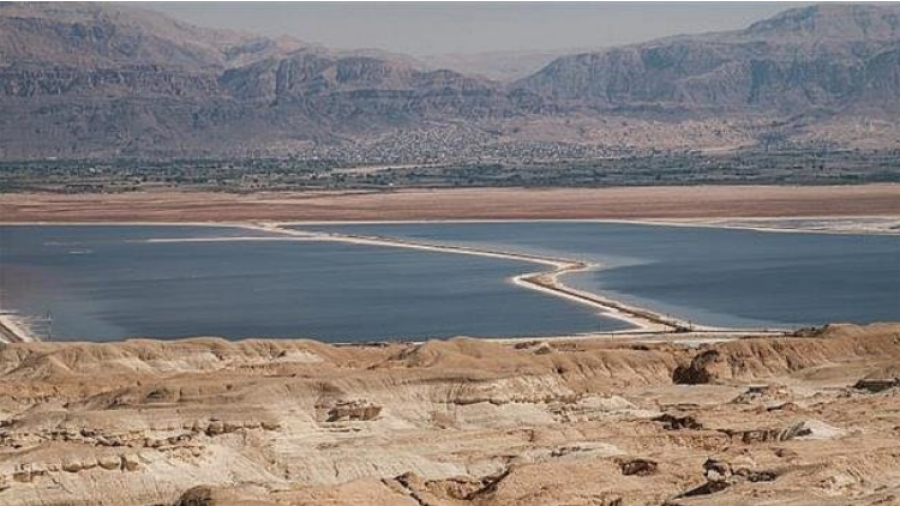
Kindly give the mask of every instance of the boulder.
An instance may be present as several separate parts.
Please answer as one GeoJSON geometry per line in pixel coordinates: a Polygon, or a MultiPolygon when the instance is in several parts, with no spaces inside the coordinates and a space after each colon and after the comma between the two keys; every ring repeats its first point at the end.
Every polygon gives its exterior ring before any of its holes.
{"type": "Polygon", "coordinates": [[[853,385],[853,388],[859,390],[863,390],[869,393],[880,393],[895,388],[900,389],[900,378],[892,378],[890,379],[862,379],[853,385]]]}
{"type": "Polygon", "coordinates": [[[681,416],[665,413],[652,419],[651,421],[660,422],[665,430],[680,430],[684,429],[699,430],[703,428],[703,425],[692,416],[688,415],[681,416]]]}
{"type": "Polygon", "coordinates": [[[721,352],[711,349],[702,352],[694,357],[689,365],[679,365],[673,372],[672,379],[675,384],[691,385],[712,383],[721,376],[721,370],[723,366],[722,361],[721,352]]]}
{"type": "Polygon", "coordinates": [[[632,458],[628,459],[619,459],[618,461],[621,471],[624,476],[650,476],[656,474],[658,465],[655,461],[641,458],[632,458]]]}
{"type": "Polygon", "coordinates": [[[109,470],[113,470],[120,469],[122,465],[121,457],[115,456],[105,456],[98,459],[97,463],[102,469],[109,470]]]}
{"type": "Polygon", "coordinates": [[[126,471],[132,472],[137,470],[140,466],[138,460],[135,456],[131,455],[122,455],[120,459],[121,461],[121,468],[126,471]]]}
{"type": "Polygon", "coordinates": [[[214,504],[212,489],[207,486],[198,486],[190,489],[183,493],[174,504],[173,506],[210,506],[214,504]]]}
{"type": "Polygon", "coordinates": [[[364,400],[355,400],[353,401],[339,401],[328,410],[326,422],[351,421],[368,421],[373,420],[378,417],[383,408],[364,400]]]}

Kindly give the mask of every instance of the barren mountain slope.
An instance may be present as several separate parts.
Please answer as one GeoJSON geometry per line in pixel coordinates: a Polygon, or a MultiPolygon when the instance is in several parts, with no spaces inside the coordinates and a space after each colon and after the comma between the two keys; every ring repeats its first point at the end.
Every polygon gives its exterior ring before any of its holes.
{"type": "Polygon", "coordinates": [[[900,325],[875,325],[867,327],[835,326],[790,338],[757,338],[692,348],[677,345],[600,341],[538,341],[502,344],[471,340],[340,348],[309,341],[249,341],[230,343],[215,338],[170,342],[142,341],[108,344],[8,344],[0,353],[0,503],[12,505],[113,504],[119,505],[256,504],[511,505],[896,504],[900,495],[900,380],[900,325]]]}
{"type": "Polygon", "coordinates": [[[290,39],[277,40],[192,26],[152,12],[123,6],[100,4],[1,4],[0,10],[0,99],[5,114],[0,119],[0,158],[107,156],[245,155],[260,150],[281,154],[302,149],[312,142],[336,142],[340,135],[355,135],[370,129],[394,128],[435,114],[484,114],[494,91],[487,82],[448,71],[423,71],[408,58],[370,51],[332,51],[290,39]]]}
{"type": "Polygon", "coordinates": [[[501,82],[510,82],[514,80],[523,78],[536,72],[558,57],[587,51],[576,49],[553,49],[541,51],[536,50],[532,51],[523,50],[519,51],[493,51],[473,54],[459,53],[434,54],[418,56],[417,59],[432,68],[446,68],[465,74],[477,75],[501,82]]]}
{"type": "Polygon", "coordinates": [[[450,70],[427,70],[410,58],[376,51],[338,52],[286,38],[279,40],[188,25],[151,12],[115,4],[0,4],[0,158],[91,157],[171,157],[319,156],[336,147],[348,152],[400,131],[431,139],[417,149],[433,158],[448,141],[446,132],[461,124],[482,133],[461,144],[499,143],[520,156],[530,142],[574,143],[628,150],[733,148],[761,143],[827,147],[896,148],[900,66],[897,7],[892,5],[827,5],[791,10],[741,31],[676,37],[559,58],[537,72],[510,85],[450,70]]]}
{"type": "Polygon", "coordinates": [[[750,112],[807,113],[816,108],[843,108],[868,100],[882,100],[900,95],[900,88],[895,78],[898,70],[897,52],[900,47],[900,8],[895,5],[829,5],[825,4],[788,11],[739,31],[674,37],[596,52],[561,57],[536,74],[519,81],[519,88],[579,103],[586,101],[600,106],[613,107],[709,108],[750,112]]]}

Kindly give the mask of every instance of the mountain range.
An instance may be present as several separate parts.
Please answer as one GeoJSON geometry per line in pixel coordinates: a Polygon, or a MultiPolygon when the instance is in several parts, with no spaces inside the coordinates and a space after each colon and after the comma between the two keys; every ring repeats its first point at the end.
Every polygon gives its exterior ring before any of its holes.
{"type": "Polygon", "coordinates": [[[559,56],[535,72],[510,82],[493,80],[490,72],[469,73],[433,67],[441,61],[421,62],[411,57],[372,50],[338,51],[286,37],[276,39],[190,25],[147,10],[117,4],[0,3],[0,158],[7,160],[45,158],[137,157],[144,158],[279,156],[318,157],[365,149],[391,138],[390,149],[409,150],[412,161],[426,153],[452,157],[470,144],[497,146],[496,152],[514,152],[536,145],[595,146],[619,150],[727,150],[760,146],[896,149],[900,147],[900,11],[897,4],[824,4],[790,10],[737,31],[678,36],[591,52],[559,56]]]}

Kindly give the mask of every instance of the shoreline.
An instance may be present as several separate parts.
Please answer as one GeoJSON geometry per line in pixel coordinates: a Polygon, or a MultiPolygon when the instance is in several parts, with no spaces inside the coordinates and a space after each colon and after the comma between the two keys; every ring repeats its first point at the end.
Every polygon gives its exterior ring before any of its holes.
{"type": "Polygon", "coordinates": [[[0,315],[0,343],[38,342],[40,340],[29,330],[27,325],[16,320],[21,319],[13,313],[3,312],[0,315]]]}
{"type": "MultiPolygon", "coordinates": [[[[143,240],[147,242],[185,242],[283,240],[308,241],[332,241],[373,246],[403,248],[434,252],[477,256],[535,263],[553,269],[519,274],[509,279],[514,285],[564,299],[600,310],[598,316],[611,318],[626,322],[633,327],[607,333],[612,334],[624,332],[667,333],[680,333],[696,330],[728,330],[693,325],[683,320],[659,314],[645,308],[638,308],[602,296],[569,287],[558,279],[561,275],[599,268],[599,265],[576,260],[502,251],[497,251],[461,246],[426,243],[394,238],[293,230],[285,228],[279,223],[228,225],[245,229],[265,232],[279,235],[274,237],[255,237],[183,238],[174,239],[154,238],[143,240]]],[[[9,335],[19,341],[37,341],[18,325],[6,325],[9,335]]],[[[532,336],[527,339],[534,339],[540,336],[532,336]]]]}
{"type": "MultiPolygon", "coordinates": [[[[186,222],[130,221],[96,222],[0,222],[0,226],[148,226],[240,228],[276,234],[276,236],[249,236],[163,239],[144,239],[149,242],[268,241],[266,240],[331,241],[387,247],[399,247],[424,251],[462,254],[535,263],[549,267],[553,270],[523,273],[508,279],[514,285],[598,309],[598,315],[626,322],[635,328],[601,333],[607,335],[639,332],[651,335],[697,332],[740,333],[786,333],[786,329],[744,329],[698,325],[644,308],[633,306],[597,293],[582,291],[568,286],[558,279],[563,275],[595,269],[602,269],[602,265],[576,260],[504,251],[497,251],[467,246],[438,244],[388,237],[286,229],[286,226],[369,225],[385,224],[520,223],[526,222],[563,223],[605,223],[746,230],[776,233],[797,233],[859,235],[900,235],[900,229],[896,232],[864,229],[842,230],[748,226],[748,222],[776,222],[786,220],[822,221],[875,220],[892,220],[900,218],[887,215],[853,216],[727,218],[653,219],[553,219],[549,218],[529,219],[467,219],[413,220],[275,221],[261,220],[212,222],[206,221],[186,222]],[[745,223],[728,223],[729,220],[739,220],[745,223]]],[[[0,313],[0,342],[28,342],[39,341],[13,313],[0,313]]],[[[549,338],[553,336],[497,338],[515,340],[549,338]]]]}
{"type": "Polygon", "coordinates": [[[270,191],[243,193],[166,190],[129,193],[69,194],[42,192],[8,193],[0,202],[0,222],[139,222],[154,221],[178,223],[189,222],[318,221],[496,219],[601,219],[646,220],[720,218],[900,215],[900,183],[874,183],[862,185],[725,185],[551,188],[517,187],[491,188],[412,188],[377,191],[270,191]]]}
{"type": "Polygon", "coordinates": [[[606,218],[540,218],[490,219],[432,219],[410,220],[351,220],[329,221],[316,220],[306,221],[276,221],[279,226],[324,226],[369,225],[438,224],[518,223],[601,223],[611,224],[707,228],[782,233],[797,233],[849,235],[876,235],[889,236],[900,235],[900,214],[896,215],[870,215],[849,217],[840,215],[758,217],[721,218],[717,217],[697,218],[644,218],[628,219],[606,218]],[[892,229],[865,227],[855,229],[839,228],[822,228],[779,226],[763,226],[767,224],[777,225],[784,222],[796,220],[828,222],[833,226],[850,221],[895,221],[898,228],[892,229]]]}
{"type": "Polygon", "coordinates": [[[0,221],[0,227],[7,226],[133,226],[239,228],[270,225],[287,226],[325,226],[370,225],[509,223],[598,223],[726,229],[779,233],[798,233],[838,235],[869,235],[892,236],[900,235],[900,214],[873,214],[856,216],[836,215],[731,217],[679,218],[475,218],[359,220],[261,220],[257,219],[210,221],[166,221],[144,220],[78,221],[46,221],[34,220],[0,221]],[[834,226],[850,221],[896,221],[897,228],[886,229],[869,227],[851,228],[838,228],[834,226]],[[829,222],[832,228],[789,226],[776,226],[782,222],[795,220],[829,222]]]}
{"type": "Polygon", "coordinates": [[[425,251],[462,254],[535,263],[551,267],[551,271],[539,271],[520,274],[511,278],[512,284],[565,299],[602,310],[601,315],[615,318],[633,325],[637,329],[624,329],[625,332],[638,330],[655,333],[685,332],[696,329],[701,330],[727,330],[712,327],[696,326],[684,320],[660,314],[648,309],[635,307],[598,294],[575,289],[566,285],[558,279],[562,275],[600,268],[600,265],[571,259],[534,255],[514,252],[490,250],[466,246],[438,244],[377,236],[369,236],[323,232],[319,233],[286,229],[280,224],[259,226],[252,229],[263,230],[290,235],[309,240],[330,240],[358,244],[391,247],[400,247],[425,251]]]}

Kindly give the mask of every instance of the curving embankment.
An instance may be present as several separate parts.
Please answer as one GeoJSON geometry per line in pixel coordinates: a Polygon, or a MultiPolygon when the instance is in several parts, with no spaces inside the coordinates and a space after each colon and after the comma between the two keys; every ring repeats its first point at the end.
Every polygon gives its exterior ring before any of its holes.
{"type": "MultiPolygon", "coordinates": [[[[527,262],[547,266],[551,269],[525,273],[513,277],[510,281],[517,286],[599,309],[604,316],[624,321],[637,328],[614,333],[665,333],[707,331],[755,331],[751,329],[730,329],[695,325],[690,322],[644,308],[631,305],[595,293],[573,288],[561,281],[561,276],[601,268],[600,264],[558,257],[542,256],[516,252],[492,250],[468,246],[429,243],[391,237],[296,230],[285,228],[283,224],[272,222],[254,224],[240,223],[227,224],[231,226],[277,234],[283,237],[241,237],[157,239],[148,239],[149,242],[167,242],[248,241],[282,239],[288,240],[335,241],[364,245],[398,247],[434,252],[462,254],[527,262]]],[[[14,317],[7,314],[0,314],[0,342],[24,342],[40,340],[14,317]]]]}
{"type": "MultiPolygon", "coordinates": [[[[266,223],[251,228],[308,239],[337,241],[368,245],[398,247],[427,251],[464,254],[478,256],[523,261],[549,266],[552,270],[520,274],[511,279],[518,286],[555,296],[602,310],[604,315],[625,321],[637,327],[641,332],[683,332],[697,329],[697,327],[683,320],[660,314],[647,309],[633,306],[589,292],[575,289],[564,284],[559,278],[563,275],[597,269],[599,265],[578,260],[534,255],[515,252],[491,250],[467,246],[426,243],[391,237],[319,232],[300,231],[283,228],[280,224],[266,223]]],[[[704,326],[701,330],[714,330],[704,326]]]]}

